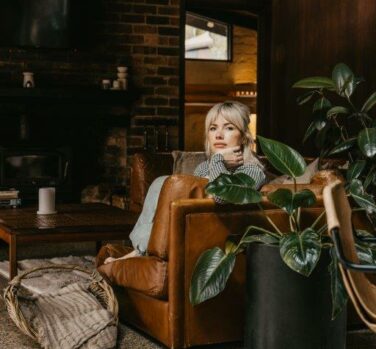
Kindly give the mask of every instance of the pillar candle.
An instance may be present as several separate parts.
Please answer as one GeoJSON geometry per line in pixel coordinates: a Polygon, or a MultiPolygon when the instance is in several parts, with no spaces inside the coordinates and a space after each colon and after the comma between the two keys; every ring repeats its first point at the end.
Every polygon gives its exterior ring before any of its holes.
{"type": "Polygon", "coordinates": [[[39,205],[38,209],[37,214],[51,214],[56,213],[55,208],[55,188],[51,187],[47,187],[49,188],[40,188],[39,191],[39,205]]]}

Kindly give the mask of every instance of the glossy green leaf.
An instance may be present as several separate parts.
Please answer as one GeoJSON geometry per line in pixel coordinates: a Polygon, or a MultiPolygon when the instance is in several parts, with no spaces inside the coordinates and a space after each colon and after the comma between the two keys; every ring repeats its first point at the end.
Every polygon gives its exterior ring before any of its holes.
{"type": "Polygon", "coordinates": [[[301,96],[297,97],[297,103],[298,105],[302,105],[310,100],[315,93],[315,91],[310,91],[306,93],[301,96]]]}
{"type": "Polygon", "coordinates": [[[313,112],[316,112],[325,109],[327,109],[331,108],[331,103],[327,98],[323,97],[320,97],[322,98],[317,99],[313,106],[313,112]]]}
{"type": "Polygon", "coordinates": [[[307,228],[301,233],[294,232],[283,237],[280,242],[280,255],[284,262],[293,270],[307,277],[312,273],[320,257],[321,251],[320,235],[311,228],[307,228]]]}
{"type": "Polygon", "coordinates": [[[192,276],[190,288],[190,302],[194,305],[198,304],[216,296],[225,288],[228,279],[234,267],[236,256],[232,253],[226,255],[220,248],[216,247],[215,248],[205,251],[200,257],[196,265],[192,276]]]}
{"type": "Polygon", "coordinates": [[[366,161],[364,160],[359,160],[352,163],[351,164],[348,169],[346,174],[346,178],[348,182],[350,182],[354,179],[358,178],[364,169],[366,165],[366,161]]]}
{"type": "Polygon", "coordinates": [[[353,147],[357,140],[357,138],[351,138],[344,141],[337,145],[330,151],[328,155],[332,155],[342,153],[340,152],[346,151],[353,147]]]}
{"type": "Polygon", "coordinates": [[[347,65],[343,63],[338,63],[334,68],[332,74],[332,79],[335,84],[336,90],[339,95],[344,96],[350,97],[355,89],[356,85],[355,77],[350,69],[347,65]]]}
{"type": "Polygon", "coordinates": [[[305,143],[307,140],[312,134],[312,133],[316,131],[316,127],[314,122],[311,122],[311,123],[308,127],[303,139],[303,143],[305,143]]]}
{"type": "Polygon", "coordinates": [[[306,142],[306,141],[313,133],[316,129],[315,124],[316,123],[312,122],[307,129],[303,139],[303,143],[306,142]]]}
{"type": "Polygon", "coordinates": [[[242,243],[247,244],[257,242],[265,244],[274,244],[274,245],[279,243],[280,239],[279,239],[274,236],[266,234],[260,234],[256,235],[249,235],[242,239],[242,243]]]}
{"type": "Polygon", "coordinates": [[[311,89],[316,88],[323,88],[331,90],[334,90],[335,88],[334,82],[330,79],[326,77],[316,76],[314,77],[305,78],[301,80],[300,80],[293,85],[293,88],[307,88],[311,89]]]}
{"type": "Polygon", "coordinates": [[[357,256],[362,264],[376,264],[376,251],[375,251],[371,249],[369,244],[361,243],[357,242],[355,245],[357,254],[357,256]]]}
{"type": "Polygon", "coordinates": [[[273,192],[268,195],[269,201],[288,212],[291,215],[296,208],[301,207],[310,207],[316,202],[316,198],[313,192],[307,189],[301,191],[296,193],[294,193],[289,189],[284,188],[280,188],[273,192]]]}
{"type": "Polygon", "coordinates": [[[249,176],[243,173],[238,173],[232,175],[222,174],[217,178],[206,186],[206,192],[209,194],[214,195],[222,199],[227,202],[236,204],[240,204],[257,203],[261,201],[262,197],[261,193],[254,189],[255,181],[249,176]]]}
{"type": "Polygon", "coordinates": [[[225,244],[225,254],[235,253],[237,246],[237,244],[233,241],[230,239],[228,239],[225,244]]]}
{"type": "Polygon", "coordinates": [[[315,128],[319,131],[325,127],[328,123],[328,120],[325,114],[326,113],[319,113],[314,116],[314,120],[315,128]]]}
{"type": "Polygon", "coordinates": [[[317,133],[315,139],[315,145],[320,149],[326,148],[325,147],[328,142],[328,138],[330,133],[331,127],[332,126],[328,123],[327,123],[324,128],[320,129],[317,133]]]}
{"type": "Polygon", "coordinates": [[[294,205],[296,208],[301,207],[306,208],[311,206],[315,204],[316,202],[316,197],[314,193],[310,190],[308,189],[304,189],[296,193],[294,193],[294,197],[293,199],[294,205]]]}
{"type": "Polygon", "coordinates": [[[368,112],[376,103],[376,92],[374,92],[367,100],[364,104],[361,109],[361,112],[368,112]]]}
{"type": "MultiPolygon", "coordinates": [[[[356,229],[356,236],[358,236],[368,238],[374,238],[375,236],[375,235],[366,230],[362,229],[356,229]]],[[[375,248],[376,246],[376,242],[373,242],[371,243],[367,241],[368,242],[363,242],[368,245],[372,248],[375,248]]]]}
{"type": "Polygon", "coordinates": [[[271,165],[283,174],[285,174],[295,178],[300,176],[304,173],[306,168],[306,164],[303,158],[297,151],[290,147],[280,142],[258,136],[257,138],[259,141],[261,148],[271,165]]]}
{"type": "Polygon", "coordinates": [[[376,153],[376,128],[366,128],[359,132],[358,139],[358,145],[360,149],[364,155],[370,158],[374,156],[376,153]]]}
{"type": "Polygon", "coordinates": [[[375,184],[376,182],[376,170],[374,169],[372,169],[367,175],[365,179],[364,178],[363,186],[366,191],[368,187],[370,186],[368,185],[375,184]]]}
{"type": "Polygon", "coordinates": [[[338,314],[340,314],[342,310],[346,306],[348,298],[346,290],[343,283],[341,274],[339,269],[338,262],[336,255],[335,249],[331,247],[331,254],[332,260],[329,269],[331,277],[331,284],[332,306],[332,321],[336,318],[338,314]]]}
{"type": "Polygon", "coordinates": [[[349,112],[350,111],[346,108],[341,106],[337,106],[333,107],[327,111],[327,117],[333,117],[334,115],[343,114],[348,114],[349,112]]]}
{"type": "Polygon", "coordinates": [[[366,193],[364,189],[361,181],[357,179],[355,179],[351,181],[349,189],[350,194],[354,199],[360,207],[364,208],[368,213],[376,212],[376,205],[373,198],[370,194],[366,193]]]}

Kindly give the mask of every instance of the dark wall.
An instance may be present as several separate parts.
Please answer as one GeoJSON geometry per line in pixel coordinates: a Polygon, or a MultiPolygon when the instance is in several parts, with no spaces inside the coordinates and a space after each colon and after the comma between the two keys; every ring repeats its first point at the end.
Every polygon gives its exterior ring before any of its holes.
{"type": "MultiPolygon", "coordinates": [[[[131,154],[143,147],[142,125],[149,120],[159,119],[159,124],[177,124],[179,109],[179,38],[180,0],[96,0],[91,3],[99,14],[90,31],[90,43],[88,48],[49,49],[0,47],[0,87],[22,87],[22,71],[33,71],[36,86],[45,88],[64,87],[100,87],[100,81],[105,78],[116,79],[116,66],[124,65],[129,67],[130,79],[140,93],[140,97],[127,117],[132,116],[132,126],[128,136],[128,145],[131,154]]],[[[171,147],[176,148],[178,144],[178,128],[173,126],[169,131],[171,147]]]]}
{"type": "MultiPolygon", "coordinates": [[[[51,104],[38,103],[32,107],[12,103],[0,104],[0,146],[26,144],[19,138],[20,128],[20,116],[25,114],[29,132],[28,144],[45,146],[66,145],[72,147],[74,192],[77,197],[82,189],[88,184],[94,184],[103,179],[116,184],[124,182],[126,161],[123,154],[114,154],[113,148],[118,152],[126,147],[128,157],[144,148],[144,125],[148,126],[150,140],[156,139],[154,131],[157,126],[160,130],[159,144],[164,144],[165,130],[168,126],[169,149],[177,149],[179,142],[178,120],[179,116],[179,79],[180,7],[181,0],[93,0],[87,10],[99,15],[90,28],[90,39],[86,47],[80,46],[62,49],[0,46],[0,89],[22,87],[22,72],[29,71],[34,72],[35,86],[46,90],[78,88],[85,91],[101,88],[101,79],[116,79],[117,66],[129,66],[130,89],[138,92],[139,98],[129,107],[124,108],[110,104],[102,105],[96,101],[91,105],[78,106],[70,105],[65,108],[51,104]],[[113,135],[108,138],[108,128],[126,124],[127,132],[119,131],[115,134],[127,134],[127,141],[113,135]]],[[[82,27],[88,22],[81,23],[82,32],[87,32],[87,28],[82,27]]],[[[150,142],[153,151],[156,143],[150,142]]],[[[88,0],[74,0],[81,3],[88,0]]]]}
{"type": "MultiPolygon", "coordinates": [[[[293,83],[302,78],[317,75],[323,75],[330,76],[333,67],[339,62],[343,62],[350,66],[356,75],[364,77],[366,81],[359,89],[355,97],[362,101],[376,89],[376,71],[373,66],[376,55],[375,39],[376,35],[376,0],[363,0],[359,1],[349,0],[273,0],[271,8],[271,31],[266,36],[270,35],[270,47],[266,59],[270,59],[267,69],[265,89],[267,98],[265,102],[267,111],[260,119],[260,132],[265,135],[285,142],[297,148],[302,150],[302,139],[311,117],[311,108],[297,106],[296,98],[303,90],[292,90],[293,83]]],[[[303,149],[307,155],[315,152],[313,145],[308,145],[303,149]]]]}

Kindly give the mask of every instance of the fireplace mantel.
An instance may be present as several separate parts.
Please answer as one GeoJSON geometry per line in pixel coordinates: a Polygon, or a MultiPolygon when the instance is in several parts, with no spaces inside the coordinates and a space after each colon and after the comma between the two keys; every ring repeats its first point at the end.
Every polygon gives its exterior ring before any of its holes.
{"type": "Polygon", "coordinates": [[[39,103],[61,103],[66,104],[71,103],[80,104],[115,105],[128,105],[132,103],[137,99],[138,95],[137,91],[111,90],[102,90],[98,88],[70,88],[0,88],[0,102],[5,103],[26,103],[30,104],[39,103]]]}

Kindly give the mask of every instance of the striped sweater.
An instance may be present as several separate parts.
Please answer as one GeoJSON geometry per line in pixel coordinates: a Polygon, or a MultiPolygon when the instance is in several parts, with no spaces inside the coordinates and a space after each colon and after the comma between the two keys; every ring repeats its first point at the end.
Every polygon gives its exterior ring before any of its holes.
{"type": "MultiPolygon", "coordinates": [[[[223,174],[228,174],[243,173],[248,175],[255,180],[255,188],[258,189],[265,183],[266,178],[265,174],[262,169],[258,164],[253,162],[249,162],[240,166],[235,168],[227,169],[224,163],[224,158],[222,154],[218,153],[206,161],[197,166],[194,172],[194,175],[200,177],[207,177],[211,183],[213,181],[220,175],[223,174]]],[[[223,203],[222,199],[215,197],[216,202],[223,203]]]]}

